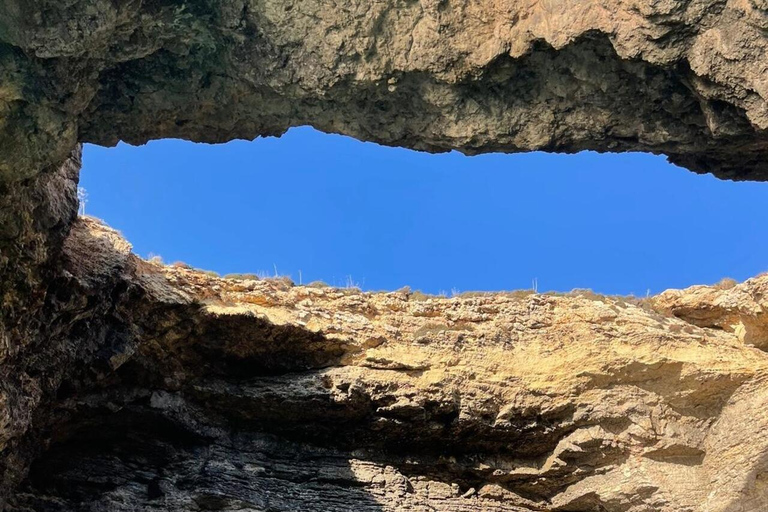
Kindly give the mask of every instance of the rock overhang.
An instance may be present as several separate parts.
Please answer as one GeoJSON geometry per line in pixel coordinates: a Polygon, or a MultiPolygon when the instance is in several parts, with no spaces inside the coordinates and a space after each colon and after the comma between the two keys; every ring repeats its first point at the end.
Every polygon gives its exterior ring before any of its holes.
{"type": "Polygon", "coordinates": [[[729,179],[766,180],[766,35],[768,5],[758,0],[639,3],[450,1],[349,2],[236,0],[7,1],[0,17],[0,301],[0,508],[28,510],[129,509],[136,506],[214,510],[273,507],[278,510],[523,510],[724,510],[768,507],[762,483],[768,473],[764,386],[766,371],[765,275],[728,289],[709,287],[669,292],[642,302],[599,296],[496,295],[447,299],[302,288],[269,281],[227,282],[190,270],[159,267],[135,257],[119,234],[88,219],[75,220],[80,141],[112,145],[170,136],[210,142],[277,134],[303,123],[366,140],[430,151],[646,151],[666,154],[674,163],[729,179]]]}
{"type": "Polygon", "coordinates": [[[765,9],[758,2],[668,1],[650,5],[622,0],[610,9],[598,2],[531,3],[482,1],[352,2],[329,9],[324,2],[194,1],[71,2],[65,6],[42,0],[34,2],[13,1],[0,19],[0,65],[6,78],[0,97],[6,120],[0,131],[0,175],[7,179],[25,178],[62,161],[77,141],[111,145],[120,140],[136,143],[169,136],[209,142],[280,134],[292,126],[308,124],[324,131],[346,134],[360,139],[430,151],[460,150],[469,154],[492,151],[643,151],[666,154],[674,164],[729,179],[762,180],[767,178],[768,126],[765,9]]]}

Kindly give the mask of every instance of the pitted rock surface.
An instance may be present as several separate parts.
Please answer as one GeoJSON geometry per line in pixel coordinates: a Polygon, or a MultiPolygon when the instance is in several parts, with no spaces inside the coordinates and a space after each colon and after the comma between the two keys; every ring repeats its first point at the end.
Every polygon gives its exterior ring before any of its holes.
{"type": "Polygon", "coordinates": [[[324,131],[347,134],[360,139],[430,151],[460,150],[469,154],[492,151],[646,151],[666,154],[673,162],[699,172],[712,172],[723,178],[768,180],[768,4],[763,0],[560,1],[544,0],[389,0],[385,1],[201,0],[7,0],[0,16],[0,113],[0,180],[25,178],[62,161],[77,141],[109,144],[172,137],[211,142],[283,133],[289,127],[308,124],[324,131]]]}
{"type": "MultiPolygon", "coordinates": [[[[304,287],[269,279],[220,279],[192,269],[154,264],[135,257],[119,234],[95,220],[79,218],[64,245],[66,287],[91,300],[66,315],[70,331],[101,340],[95,352],[71,356],[56,393],[24,405],[26,424],[3,428],[5,483],[18,475],[7,508],[14,511],[145,510],[210,510],[665,511],[761,511],[768,503],[763,482],[768,469],[767,354],[744,337],[742,325],[752,325],[751,340],[768,334],[762,319],[768,275],[731,287],[701,287],[669,292],[641,301],[576,292],[570,294],[492,293],[450,298],[423,296],[406,291],[367,294],[353,289],[304,287]]],[[[59,365],[47,359],[28,363],[27,378],[41,390],[40,377],[59,365]]],[[[10,385],[3,396],[12,398],[24,392],[10,385]]]]}
{"type": "Polygon", "coordinates": [[[762,512],[768,508],[766,275],[735,285],[672,290],[642,301],[588,294],[485,294],[452,298],[294,286],[278,280],[222,280],[191,269],[159,266],[136,257],[120,234],[92,219],[76,217],[81,141],[107,145],[166,137],[212,142],[279,134],[302,124],[371,141],[428,151],[643,151],[666,154],[673,163],[728,179],[768,180],[768,5],[765,0],[555,1],[427,0],[330,2],[278,0],[5,0],[0,14],[0,511],[363,511],[762,512]]]}

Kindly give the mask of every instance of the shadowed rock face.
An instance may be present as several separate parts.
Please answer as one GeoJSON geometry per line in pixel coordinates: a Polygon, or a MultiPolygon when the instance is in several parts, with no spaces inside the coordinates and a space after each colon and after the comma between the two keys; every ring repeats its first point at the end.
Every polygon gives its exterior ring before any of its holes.
{"type": "Polygon", "coordinates": [[[680,0],[596,2],[436,0],[371,2],[209,0],[77,0],[64,3],[51,0],[8,0],[0,17],[0,68],[4,80],[0,88],[0,179],[13,180],[32,176],[49,165],[59,165],[78,140],[111,145],[123,140],[136,144],[164,136],[211,142],[280,134],[292,126],[310,124],[322,130],[347,134],[360,139],[430,151],[460,150],[470,154],[491,151],[645,151],[667,154],[673,162],[699,172],[712,172],[725,179],[768,179],[768,60],[768,7],[763,0],[680,0]]]}
{"type": "Polygon", "coordinates": [[[727,179],[768,179],[767,5],[765,1],[553,2],[446,1],[358,2],[208,0],[7,0],[0,16],[0,510],[18,512],[233,510],[382,511],[758,512],[768,509],[767,277],[759,277],[733,287],[701,287],[665,293],[642,302],[588,295],[499,294],[445,299],[400,292],[377,294],[292,286],[277,281],[217,279],[188,269],[157,266],[137,258],[119,234],[91,219],[76,219],[80,141],[110,144],[171,136],[210,142],[277,134],[302,123],[367,140],[431,151],[648,151],[667,154],[675,163],[727,179]]]}

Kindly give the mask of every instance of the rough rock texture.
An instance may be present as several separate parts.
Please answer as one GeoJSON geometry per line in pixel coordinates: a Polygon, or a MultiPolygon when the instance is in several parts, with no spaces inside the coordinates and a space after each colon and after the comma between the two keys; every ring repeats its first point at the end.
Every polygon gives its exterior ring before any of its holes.
{"type": "Polygon", "coordinates": [[[579,293],[552,296],[524,292],[451,298],[423,297],[406,292],[368,293],[344,289],[297,287],[275,280],[223,280],[189,269],[155,265],[135,257],[119,234],[94,220],[80,218],[63,244],[63,268],[55,284],[56,306],[49,314],[45,343],[31,349],[21,363],[0,362],[15,378],[4,378],[0,407],[15,420],[0,422],[1,463],[8,511],[254,510],[383,511],[761,511],[768,507],[768,355],[761,348],[768,336],[762,313],[768,302],[768,275],[729,288],[703,287],[667,292],[643,302],[579,293]]]}
{"type": "Polygon", "coordinates": [[[362,139],[432,151],[460,150],[469,153],[492,151],[647,151],[667,154],[672,161],[699,172],[713,172],[722,178],[768,180],[768,4],[765,0],[551,1],[442,0],[328,1],[310,0],[5,0],[0,21],[0,179],[23,179],[63,160],[78,140],[113,145],[119,140],[137,143],[164,136],[214,142],[282,133],[291,126],[310,124],[324,131],[344,133],[362,139]]]}
{"type": "Polygon", "coordinates": [[[768,3],[764,0],[554,1],[428,0],[323,2],[316,0],[5,0],[0,10],[0,510],[17,512],[250,510],[255,511],[369,511],[756,512],[768,509],[767,276],[731,288],[705,287],[666,292],[641,303],[591,295],[502,294],[443,299],[398,292],[379,294],[291,286],[284,282],[220,280],[188,269],[159,267],[135,257],[119,234],[91,219],[76,219],[79,142],[110,144],[171,136],[213,142],[277,134],[302,123],[367,140],[431,151],[647,151],[666,154],[674,163],[729,179],[768,180],[768,3]]]}

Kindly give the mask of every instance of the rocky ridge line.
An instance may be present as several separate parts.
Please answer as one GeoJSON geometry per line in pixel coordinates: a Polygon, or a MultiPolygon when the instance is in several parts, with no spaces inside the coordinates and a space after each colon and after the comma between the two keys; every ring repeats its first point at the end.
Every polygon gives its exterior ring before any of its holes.
{"type": "MultiPolygon", "coordinates": [[[[19,490],[5,507],[14,511],[135,510],[137,506],[157,510],[336,510],[651,511],[696,511],[759,510],[767,504],[762,484],[768,450],[765,380],[768,357],[758,346],[768,275],[725,289],[703,287],[662,293],[644,304],[594,295],[489,294],[452,298],[419,297],[408,292],[364,293],[353,290],[293,286],[278,280],[224,280],[190,269],[160,266],[137,258],[119,234],[96,221],[80,218],[64,244],[66,286],[86,298],[68,319],[67,333],[87,332],[100,342],[92,352],[74,356],[55,393],[28,405],[26,428],[0,429],[5,475],[19,475],[19,490]],[[696,326],[697,311],[705,311],[706,326],[696,326]],[[742,325],[754,326],[748,338],[742,325]]],[[[47,360],[39,360],[26,366],[28,379],[45,379],[47,360]]]]}

